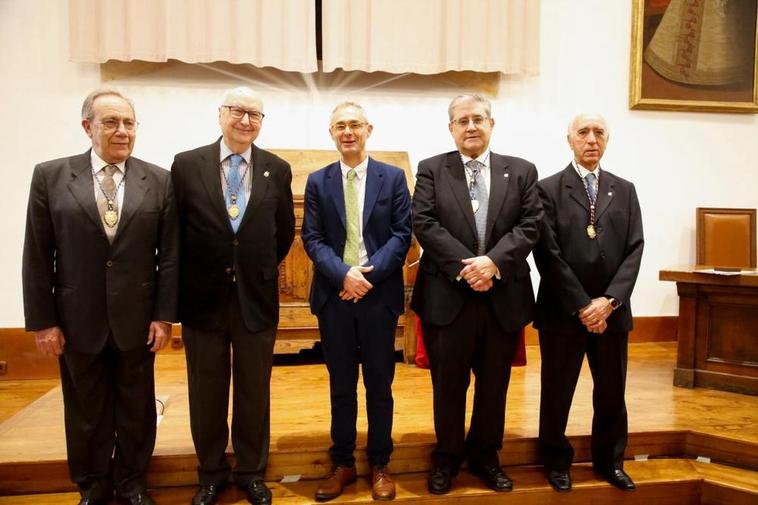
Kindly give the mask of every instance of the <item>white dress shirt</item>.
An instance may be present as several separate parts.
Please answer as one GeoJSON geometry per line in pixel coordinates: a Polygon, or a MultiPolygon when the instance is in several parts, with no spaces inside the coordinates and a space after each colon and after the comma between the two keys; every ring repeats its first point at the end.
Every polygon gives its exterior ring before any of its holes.
{"type": "Polygon", "coordinates": [[[97,202],[99,195],[103,195],[100,185],[105,177],[105,173],[102,169],[108,165],[114,165],[119,169],[113,174],[113,179],[117,189],[117,213],[120,220],[123,203],[126,182],[121,183],[125,175],[126,167],[125,160],[119,163],[113,164],[108,163],[101,159],[96,153],[94,149],[91,149],[91,164],[93,175],[94,194],[97,202]]]}
{"type": "MultiPolygon", "coordinates": [[[[355,167],[356,177],[353,182],[356,186],[360,219],[359,220],[359,249],[358,253],[359,259],[359,265],[365,265],[368,261],[368,256],[363,237],[363,221],[367,170],[369,157],[368,156],[355,167]]],[[[348,170],[354,169],[340,160],[340,165],[342,174],[343,194],[347,187],[348,181],[347,176],[348,170]]]]}

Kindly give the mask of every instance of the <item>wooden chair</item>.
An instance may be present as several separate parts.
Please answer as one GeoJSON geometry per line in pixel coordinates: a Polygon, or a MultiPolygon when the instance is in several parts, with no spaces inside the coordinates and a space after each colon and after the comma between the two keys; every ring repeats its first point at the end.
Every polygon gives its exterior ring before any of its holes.
{"type": "Polygon", "coordinates": [[[708,208],[696,208],[696,234],[697,264],[723,267],[756,268],[756,209],[708,208]]]}

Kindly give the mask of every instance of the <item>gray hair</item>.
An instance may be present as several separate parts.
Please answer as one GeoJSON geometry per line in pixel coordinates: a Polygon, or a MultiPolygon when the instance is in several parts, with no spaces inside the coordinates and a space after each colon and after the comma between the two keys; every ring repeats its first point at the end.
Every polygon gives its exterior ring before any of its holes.
{"type": "Polygon", "coordinates": [[[261,96],[251,88],[247,86],[242,86],[230,89],[225,91],[222,100],[222,105],[227,105],[227,101],[228,101],[234,97],[239,96],[250,98],[260,103],[262,110],[263,108],[263,101],[261,96]]]}
{"type": "Polygon", "coordinates": [[[357,109],[362,116],[365,121],[368,122],[367,114],[364,108],[359,104],[355,102],[350,101],[346,101],[337,105],[332,111],[330,118],[330,124],[336,114],[341,110],[347,108],[353,108],[357,109]]]}
{"type": "Polygon", "coordinates": [[[82,105],[81,114],[81,118],[84,119],[90,120],[94,117],[93,106],[96,99],[102,96],[115,96],[120,98],[127,102],[131,108],[136,117],[135,109],[133,101],[114,88],[102,87],[91,92],[85,99],[82,105]]]}
{"type": "Polygon", "coordinates": [[[491,104],[489,100],[478,94],[462,94],[453,98],[450,103],[448,109],[449,120],[453,122],[454,110],[455,108],[460,102],[468,100],[472,100],[480,103],[484,106],[487,117],[491,117],[491,104]]]}
{"type": "Polygon", "coordinates": [[[575,127],[576,123],[583,119],[588,119],[590,118],[595,119],[600,122],[605,126],[606,134],[608,137],[610,132],[610,128],[607,121],[603,115],[596,113],[579,113],[572,118],[569,122],[567,128],[567,134],[571,135],[575,127]]]}

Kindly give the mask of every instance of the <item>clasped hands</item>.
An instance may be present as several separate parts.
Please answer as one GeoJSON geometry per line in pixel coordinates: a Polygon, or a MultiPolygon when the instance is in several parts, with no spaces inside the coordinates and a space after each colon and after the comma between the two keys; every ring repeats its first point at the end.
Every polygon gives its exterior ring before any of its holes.
{"type": "Polygon", "coordinates": [[[459,277],[466,281],[474,291],[483,292],[490,290],[493,285],[493,277],[497,272],[497,267],[487,255],[463,259],[462,262],[465,266],[459,273],[459,277]]]}
{"type": "Polygon", "coordinates": [[[591,300],[590,304],[579,310],[578,314],[581,322],[586,327],[588,332],[602,334],[607,328],[607,319],[613,311],[609,298],[603,296],[591,300]]]}
{"type": "Polygon", "coordinates": [[[370,272],[375,268],[369,265],[366,266],[351,266],[343,280],[343,287],[339,294],[340,299],[344,301],[352,301],[356,303],[362,299],[374,286],[362,274],[370,272]]]}
{"type": "MultiPolygon", "coordinates": [[[[35,332],[35,342],[38,350],[42,355],[58,356],[63,353],[66,340],[62,330],[58,325],[41,330],[35,332]]],[[[159,351],[165,347],[170,337],[171,331],[171,323],[160,321],[151,321],[148,332],[146,344],[151,346],[150,351],[155,352],[159,351]]]]}

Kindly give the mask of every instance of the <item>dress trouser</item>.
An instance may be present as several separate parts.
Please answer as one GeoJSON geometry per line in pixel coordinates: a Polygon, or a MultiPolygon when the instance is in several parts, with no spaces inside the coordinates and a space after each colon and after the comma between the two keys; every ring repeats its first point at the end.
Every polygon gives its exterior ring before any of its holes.
{"type": "Polygon", "coordinates": [[[83,496],[91,496],[96,499],[110,496],[114,488],[120,496],[129,496],[145,488],[145,474],[155,445],[156,427],[156,414],[154,380],[154,354],[147,345],[128,351],[120,351],[110,336],[104,349],[94,354],[66,351],[59,357],[65,416],[66,439],[69,471],[73,482],[77,484],[83,496]]]}
{"type": "Polygon", "coordinates": [[[549,469],[566,470],[570,467],[573,459],[573,449],[565,434],[570,409],[585,353],[588,360],[593,380],[592,462],[594,467],[603,471],[613,468],[623,468],[623,457],[627,442],[627,412],[624,400],[627,362],[628,334],[606,332],[600,335],[584,331],[578,332],[539,331],[541,359],[541,388],[539,445],[544,465],[549,469]]]}
{"type": "Polygon", "coordinates": [[[365,388],[368,425],[367,450],[368,463],[372,466],[383,466],[388,463],[393,449],[391,436],[394,406],[391,387],[394,378],[395,364],[394,342],[398,318],[386,306],[382,301],[373,299],[370,295],[357,303],[342,301],[335,294],[324,306],[318,315],[322,346],[330,380],[331,414],[331,435],[333,443],[330,453],[333,464],[343,466],[352,466],[355,462],[357,407],[357,385],[360,365],[365,388]]]}
{"type": "Polygon", "coordinates": [[[432,456],[434,465],[457,469],[465,458],[470,466],[499,465],[498,451],[502,448],[504,430],[506,397],[512,362],[519,345],[520,331],[510,332],[504,331],[495,314],[489,296],[473,294],[465,303],[460,313],[450,325],[440,326],[422,322],[424,343],[429,357],[433,388],[434,421],[437,444],[432,456]],[[465,430],[466,397],[472,370],[475,378],[473,411],[468,435],[465,430]]]}
{"type": "Polygon", "coordinates": [[[227,316],[217,330],[206,330],[184,326],[183,333],[187,364],[191,433],[199,462],[198,474],[200,485],[223,485],[228,481],[231,469],[225,453],[229,438],[228,416],[230,381],[233,376],[233,407],[231,437],[235,456],[234,481],[245,488],[252,480],[263,479],[268,458],[270,438],[270,383],[276,327],[252,333],[245,327],[236,293],[229,297],[227,316]]]}

